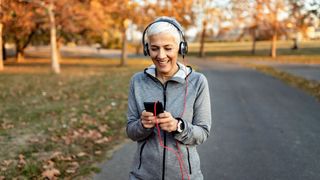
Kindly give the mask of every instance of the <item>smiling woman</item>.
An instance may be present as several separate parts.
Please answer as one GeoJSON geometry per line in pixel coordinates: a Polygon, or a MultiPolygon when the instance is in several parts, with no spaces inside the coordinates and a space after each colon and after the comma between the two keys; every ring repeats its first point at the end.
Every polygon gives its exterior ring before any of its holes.
{"type": "Polygon", "coordinates": [[[144,70],[146,71],[137,73],[131,79],[128,101],[127,126],[127,136],[138,143],[129,178],[130,180],[141,179],[167,179],[169,180],[182,179],[203,180],[203,176],[200,167],[200,161],[196,146],[204,142],[209,136],[211,125],[211,115],[210,98],[208,84],[204,75],[193,71],[191,67],[178,62],[179,53],[184,57],[187,53],[187,43],[184,37],[181,25],[174,19],[167,17],[162,17],[157,19],[148,26],[144,32],[142,41],[144,46],[144,54],[149,56],[154,64],[144,70]],[[151,104],[155,104],[152,109],[144,107],[144,104],[151,104]],[[164,109],[164,112],[158,114],[157,111],[164,109]],[[147,39],[145,43],[145,35],[147,39]]]}

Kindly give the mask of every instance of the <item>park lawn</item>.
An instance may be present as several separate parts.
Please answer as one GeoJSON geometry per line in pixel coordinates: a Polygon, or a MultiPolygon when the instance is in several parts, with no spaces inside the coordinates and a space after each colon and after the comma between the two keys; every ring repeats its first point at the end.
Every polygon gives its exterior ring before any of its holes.
{"type": "Polygon", "coordinates": [[[96,163],[106,158],[106,152],[110,151],[115,145],[121,143],[126,136],[125,132],[127,100],[129,81],[133,73],[140,71],[152,62],[144,60],[129,60],[127,67],[117,67],[118,60],[88,59],[79,60],[71,59],[62,61],[62,71],[60,75],[56,75],[50,72],[50,65],[48,60],[27,60],[18,64],[11,62],[5,63],[5,70],[0,74],[0,179],[11,179],[15,178],[22,179],[40,179],[45,177],[50,178],[55,177],[72,179],[82,177],[99,170],[96,166],[96,163]]]}
{"type": "MultiPolygon", "coordinates": [[[[205,57],[227,58],[230,60],[251,60],[272,61],[276,61],[286,63],[313,63],[320,64],[320,41],[316,40],[308,41],[302,41],[300,44],[300,49],[296,50],[292,50],[291,48],[293,44],[292,41],[277,41],[277,58],[273,59],[270,57],[270,53],[271,41],[258,41],[256,45],[256,54],[251,54],[252,42],[248,41],[240,42],[211,42],[205,43],[205,57]]],[[[199,43],[190,43],[189,50],[189,55],[194,56],[198,56],[199,47],[199,43]]]]}

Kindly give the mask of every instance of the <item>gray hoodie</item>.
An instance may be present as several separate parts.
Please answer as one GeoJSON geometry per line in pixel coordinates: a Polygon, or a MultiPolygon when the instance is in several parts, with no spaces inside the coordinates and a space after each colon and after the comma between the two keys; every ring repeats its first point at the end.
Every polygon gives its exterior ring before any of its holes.
{"type": "MultiPolygon", "coordinates": [[[[163,143],[176,151],[179,147],[184,165],[191,180],[200,180],[204,178],[200,169],[200,161],[196,146],[204,142],[208,137],[210,133],[211,123],[211,114],[210,97],[208,83],[206,77],[200,73],[192,71],[191,67],[187,67],[178,62],[179,70],[170,80],[163,84],[155,77],[156,71],[154,64],[143,72],[139,72],[132,77],[130,84],[130,89],[128,98],[127,129],[126,129],[128,137],[137,142],[137,148],[129,176],[130,180],[140,179],[145,180],[181,180],[181,176],[179,162],[175,154],[160,146],[158,138],[158,133],[156,128],[147,129],[142,126],[140,119],[141,114],[144,109],[144,102],[151,102],[160,101],[164,106],[165,111],[170,112],[173,117],[182,119],[185,125],[183,132],[179,133],[169,133],[161,130],[160,132],[163,143]],[[186,109],[182,117],[179,117],[183,110],[184,102],[184,95],[187,87],[186,105],[186,109]],[[189,84],[186,86],[186,78],[189,84]],[[179,143],[177,148],[176,142],[179,143]]],[[[186,173],[184,173],[184,179],[188,179],[186,173]]]]}

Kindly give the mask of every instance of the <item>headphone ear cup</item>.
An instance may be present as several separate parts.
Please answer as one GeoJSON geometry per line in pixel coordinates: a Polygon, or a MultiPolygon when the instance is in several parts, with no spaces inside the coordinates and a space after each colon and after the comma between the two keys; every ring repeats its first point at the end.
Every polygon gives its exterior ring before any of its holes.
{"type": "Polygon", "coordinates": [[[149,56],[150,55],[148,47],[148,43],[145,43],[143,51],[144,51],[144,55],[147,56],[149,56]]]}
{"type": "Polygon", "coordinates": [[[180,42],[179,49],[179,54],[183,55],[183,56],[187,54],[188,50],[188,47],[187,42],[180,42]]]}

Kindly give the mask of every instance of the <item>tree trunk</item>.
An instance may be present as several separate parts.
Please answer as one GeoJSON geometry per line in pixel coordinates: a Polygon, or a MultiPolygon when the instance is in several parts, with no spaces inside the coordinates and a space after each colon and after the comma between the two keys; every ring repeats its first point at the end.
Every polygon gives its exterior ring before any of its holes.
{"type": "Polygon", "coordinates": [[[0,21],[0,48],[1,46],[0,55],[0,71],[3,70],[4,66],[3,65],[4,58],[3,53],[3,46],[2,33],[3,25],[0,21]]]}
{"type": "Polygon", "coordinates": [[[126,32],[126,28],[124,28],[122,32],[122,46],[121,55],[121,59],[120,66],[124,66],[126,65],[127,53],[127,47],[126,32]]]}
{"type": "Polygon", "coordinates": [[[59,61],[61,61],[61,41],[59,40],[57,40],[57,56],[59,61]]]}
{"type": "Polygon", "coordinates": [[[60,72],[60,66],[58,57],[57,44],[56,32],[55,19],[53,9],[54,8],[53,1],[51,0],[48,10],[48,12],[50,20],[50,32],[51,50],[51,57],[52,69],[54,73],[59,74],[60,72]]]}
{"type": "Polygon", "coordinates": [[[298,50],[299,49],[298,45],[298,41],[295,37],[293,40],[293,43],[292,50],[298,50]]]}
{"type": "Polygon", "coordinates": [[[276,48],[277,36],[277,31],[275,31],[272,37],[272,41],[271,54],[272,58],[276,58],[276,50],[277,46],[276,48]]]}
{"type": "Polygon", "coordinates": [[[16,62],[18,63],[24,61],[25,57],[24,59],[24,49],[21,47],[20,47],[18,42],[16,42],[16,62]]]}
{"type": "Polygon", "coordinates": [[[252,35],[253,39],[252,47],[251,54],[253,54],[254,55],[256,51],[256,29],[253,29],[252,35]]]}
{"type": "Polygon", "coordinates": [[[297,32],[293,40],[293,43],[292,50],[298,50],[299,48],[299,40],[300,36],[299,38],[299,33],[297,32]]]}
{"type": "Polygon", "coordinates": [[[7,59],[7,55],[5,47],[5,39],[2,38],[2,52],[3,60],[5,61],[7,59]]]}
{"type": "Polygon", "coordinates": [[[205,39],[206,29],[207,22],[205,21],[203,21],[203,27],[201,37],[200,44],[199,57],[204,57],[205,54],[204,49],[204,43],[205,39]]]}
{"type": "Polygon", "coordinates": [[[135,48],[135,52],[137,56],[138,54],[139,56],[140,52],[142,46],[140,42],[135,48]]]}
{"type": "Polygon", "coordinates": [[[17,50],[16,58],[16,62],[20,62],[24,61],[25,57],[24,59],[24,50],[18,49],[20,50],[17,50]]]}

